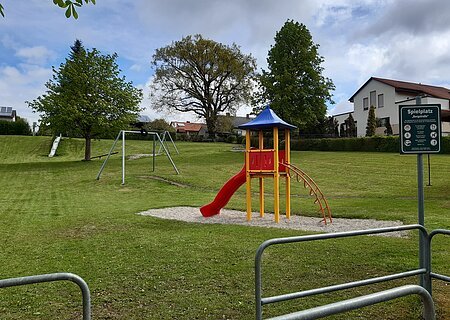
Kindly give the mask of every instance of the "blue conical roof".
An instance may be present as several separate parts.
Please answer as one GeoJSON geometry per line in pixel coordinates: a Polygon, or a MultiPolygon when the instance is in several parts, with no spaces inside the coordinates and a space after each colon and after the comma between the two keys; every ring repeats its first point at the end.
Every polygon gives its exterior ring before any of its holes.
{"type": "Polygon", "coordinates": [[[254,119],[242,125],[238,126],[238,128],[243,129],[264,129],[276,127],[280,128],[289,129],[294,129],[297,127],[286,122],[277,116],[273,110],[272,110],[268,104],[265,109],[254,119]]]}

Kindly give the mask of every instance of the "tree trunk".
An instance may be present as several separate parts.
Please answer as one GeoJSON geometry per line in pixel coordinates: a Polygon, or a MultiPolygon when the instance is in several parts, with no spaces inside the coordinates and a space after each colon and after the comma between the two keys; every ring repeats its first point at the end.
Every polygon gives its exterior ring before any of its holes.
{"type": "Polygon", "coordinates": [[[85,156],[84,160],[86,161],[90,161],[91,157],[91,139],[90,135],[86,135],[88,136],[85,136],[85,156]]]}
{"type": "Polygon", "coordinates": [[[208,134],[211,139],[215,140],[216,136],[216,128],[217,122],[215,118],[213,117],[212,117],[208,119],[205,119],[207,126],[208,134]]]}

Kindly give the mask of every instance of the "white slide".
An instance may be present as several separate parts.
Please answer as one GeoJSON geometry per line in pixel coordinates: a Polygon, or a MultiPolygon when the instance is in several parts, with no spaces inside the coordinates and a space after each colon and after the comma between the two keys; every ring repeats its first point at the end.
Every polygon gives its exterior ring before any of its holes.
{"type": "Polygon", "coordinates": [[[56,137],[54,141],[50,152],[48,156],[49,157],[53,157],[55,154],[58,147],[59,143],[61,139],[61,133],[60,135],[56,137]]]}

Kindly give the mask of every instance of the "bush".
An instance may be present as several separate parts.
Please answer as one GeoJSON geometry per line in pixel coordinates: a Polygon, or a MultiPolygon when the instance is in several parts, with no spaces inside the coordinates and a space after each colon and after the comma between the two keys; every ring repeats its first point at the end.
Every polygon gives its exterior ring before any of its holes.
{"type": "MultiPolygon", "coordinates": [[[[291,150],[298,151],[344,151],[375,152],[385,152],[400,153],[399,136],[375,136],[373,137],[336,138],[308,139],[291,139],[291,150]]],[[[441,153],[450,154],[450,136],[441,137],[441,153]]],[[[254,148],[258,146],[258,137],[251,137],[251,144],[254,148]]],[[[272,138],[265,139],[265,147],[269,149],[272,145],[272,138]]],[[[245,137],[241,137],[241,144],[245,144],[245,137]]],[[[279,146],[283,146],[281,142],[279,146]]]]}
{"type": "Polygon", "coordinates": [[[25,119],[19,118],[14,122],[2,120],[0,120],[0,135],[30,135],[32,134],[31,129],[28,123],[25,119]]]}
{"type": "Polygon", "coordinates": [[[296,140],[291,142],[291,150],[317,151],[353,151],[376,152],[399,152],[399,137],[386,137],[376,136],[374,137],[344,138],[334,139],[329,138],[323,139],[310,139],[296,140]]]}

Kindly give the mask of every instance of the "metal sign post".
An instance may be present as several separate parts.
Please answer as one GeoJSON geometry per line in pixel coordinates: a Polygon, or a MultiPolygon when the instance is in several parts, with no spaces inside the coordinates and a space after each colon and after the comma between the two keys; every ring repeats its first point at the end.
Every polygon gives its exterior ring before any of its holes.
{"type": "MultiPolygon", "coordinates": [[[[421,96],[416,97],[416,105],[400,105],[399,109],[400,129],[400,154],[417,154],[418,207],[418,224],[424,226],[424,192],[423,169],[423,154],[440,153],[441,122],[440,117],[441,106],[438,104],[421,104],[421,96]]],[[[427,261],[426,254],[426,239],[423,234],[419,234],[419,268],[426,268],[427,261]]],[[[431,293],[431,280],[429,275],[420,275],[420,285],[431,293]]]]}

